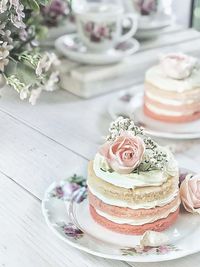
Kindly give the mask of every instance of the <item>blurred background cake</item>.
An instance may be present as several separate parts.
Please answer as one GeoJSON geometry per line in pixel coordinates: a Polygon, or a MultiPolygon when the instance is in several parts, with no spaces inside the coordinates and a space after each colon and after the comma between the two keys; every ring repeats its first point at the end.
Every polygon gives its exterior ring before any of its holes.
{"type": "Polygon", "coordinates": [[[144,108],[145,114],[154,119],[169,122],[183,122],[192,121],[200,118],[200,71],[197,59],[180,53],[169,54],[162,57],[159,64],[148,69],[145,76],[145,85],[144,108]]]}
{"type": "Polygon", "coordinates": [[[178,179],[178,169],[177,164],[172,154],[165,148],[158,145],[150,138],[145,135],[141,129],[134,125],[133,121],[119,117],[116,121],[111,124],[110,130],[110,134],[107,138],[107,142],[100,148],[93,161],[90,161],[88,169],[88,183],[90,213],[95,221],[105,227],[113,231],[125,234],[141,235],[148,230],[160,231],[164,230],[174,223],[178,215],[180,202],[179,198],[178,179]]]}

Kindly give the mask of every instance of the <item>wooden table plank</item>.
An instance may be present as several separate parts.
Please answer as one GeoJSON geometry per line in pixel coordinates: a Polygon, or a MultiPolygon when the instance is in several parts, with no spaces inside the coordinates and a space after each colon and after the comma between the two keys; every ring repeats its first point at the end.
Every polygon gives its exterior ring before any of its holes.
{"type": "Polygon", "coordinates": [[[0,112],[1,138],[0,168],[0,171],[10,177],[19,184],[38,198],[41,199],[46,189],[53,181],[62,179],[75,173],[86,174],[87,164],[86,160],[71,152],[62,146],[47,138],[19,122],[0,112]]]}
{"type": "Polygon", "coordinates": [[[126,267],[129,265],[124,262],[107,260],[102,258],[98,258],[71,247],[60,240],[49,230],[41,214],[41,203],[30,195],[11,180],[0,173],[0,220],[1,224],[0,231],[0,266],[9,267],[20,267],[24,266],[31,267],[78,267],[87,267],[91,266],[100,267],[108,267],[112,266],[119,267],[126,267]]]}
{"type": "MultiPolygon", "coordinates": [[[[33,107],[28,103],[20,103],[17,95],[14,96],[13,91],[9,89],[5,97],[1,98],[1,105],[0,109],[2,110],[3,106],[3,102],[8,101],[5,105],[5,110],[10,114],[30,126],[46,135],[60,143],[85,157],[89,158],[95,151],[95,150],[101,142],[101,135],[105,134],[108,128],[108,123],[106,126],[106,119],[109,122],[103,102],[102,101],[103,106],[97,106],[97,99],[94,101],[84,101],[75,97],[75,96],[69,94],[65,91],[58,91],[51,94],[44,93],[37,106],[33,107]]],[[[106,104],[107,96],[104,99],[106,104]]]]}

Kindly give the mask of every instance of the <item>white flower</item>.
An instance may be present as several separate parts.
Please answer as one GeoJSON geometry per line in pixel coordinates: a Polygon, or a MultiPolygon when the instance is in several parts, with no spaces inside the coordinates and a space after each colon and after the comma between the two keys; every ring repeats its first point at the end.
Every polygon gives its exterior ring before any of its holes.
{"type": "Polygon", "coordinates": [[[35,105],[37,100],[39,97],[42,91],[42,87],[38,87],[38,88],[31,91],[31,96],[30,94],[29,102],[33,105],[35,105]]]}
{"type": "Polygon", "coordinates": [[[13,39],[11,37],[11,31],[9,29],[5,29],[6,25],[6,24],[4,21],[3,24],[0,20],[0,34],[2,37],[3,41],[9,43],[10,45],[13,41],[13,39]]]}
{"type": "Polygon", "coordinates": [[[4,35],[4,30],[6,25],[4,21],[3,24],[0,20],[0,34],[3,35],[4,35]]]}
{"type": "Polygon", "coordinates": [[[16,12],[19,20],[22,20],[20,19],[25,18],[25,15],[23,11],[24,10],[24,6],[21,4],[16,7],[16,12]]]}
{"type": "Polygon", "coordinates": [[[181,80],[186,78],[190,76],[195,68],[196,68],[198,64],[198,60],[196,58],[188,56],[184,54],[178,53],[173,53],[162,56],[160,63],[162,69],[165,75],[173,79],[176,79],[181,80]]]}
{"type": "Polygon", "coordinates": [[[20,99],[23,100],[27,98],[29,94],[29,86],[27,86],[23,88],[20,92],[20,99]]]}
{"type": "Polygon", "coordinates": [[[8,0],[1,0],[0,3],[0,13],[5,13],[3,12],[7,11],[7,6],[8,0]]]}
{"type": "Polygon", "coordinates": [[[20,29],[21,28],[26,28],[26,26],[22,20],[21,17],[17,16],[13,14],[11,14],[11,21],[15,27],[20,29]]]}
{"type": "Polygon", "coordinates": [[[55,84],[59,82],[59,72],[57,71],[53,72],[52,72],[47,82],[44,86],[44,90],[49,91],[54,91],[56,88],[55,84]]]}
{"type": "Polygon", "coordinates": [[[20,29],[19,34],[19,36],[20,40],[25,41],[27,40],[28,34],[26,30],[27,29],[22,28],[24,29],[20,29]]]}
{"type": "Polygon", "coordinates": [[[59,62],[56,55],[54,53],[50,53],[46,52],[43,56],[38,62],[36,69],[36,75],[40,76],[42,73],[47,72],[48,72],[51,67],[51,66],[55,66],[59,64],[59,62]]]}
{"type": "Polygon", "coordinates": [[[9,62],[8,55],[9,57],[9,51],[11,48],[12,47],[6,44],[8,43],[4,42],[5,43],[1,42],[0,45],[0,71],[2,71],[3,72],[5,67],[9,62]]]}
{"type": "Polygon", "coordinates": [[[10,30],[6,30],[4,33],[4,41],[5,39],[8,43],[12,43],[13,41],[13,40],[11,36],[11,31],[10,30]]]}
{"type": "Polygon", "coordinates": [[[10,4],[10,8],[13,6],[18,7],[19,5],[19,0],[9,0],[10,4]]]}

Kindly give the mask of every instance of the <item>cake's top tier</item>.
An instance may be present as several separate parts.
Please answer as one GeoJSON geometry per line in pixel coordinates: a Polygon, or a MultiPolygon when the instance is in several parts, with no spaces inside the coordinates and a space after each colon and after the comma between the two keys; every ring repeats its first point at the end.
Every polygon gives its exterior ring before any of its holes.
{"type": "Polygon", "coordinates": [[[169,91],[182,92],[195,89],[200,87],[200,70],[197,58],[192,57],[182,54],[169,54],[162,57],[159,65],[154,66],[147,71],[146,74],[145,81],[161,89],[169,91]]]}
{"type": "Polygon", "coordinates": [[[94,159],[93,168],[96,175],[100,178],[110,183],[120,187],[129,188],[149,186],[158,186],[164,183],[171,176],[177,176],[178,172],[177,164],[171,152],[166,148],[160,146],[149,137],[146,136],[142,129],[135,125],[133,121],[126,118],[120,117],[111,124],[109,131],[110,133],[105,143],[100,148],[94,159]]]}

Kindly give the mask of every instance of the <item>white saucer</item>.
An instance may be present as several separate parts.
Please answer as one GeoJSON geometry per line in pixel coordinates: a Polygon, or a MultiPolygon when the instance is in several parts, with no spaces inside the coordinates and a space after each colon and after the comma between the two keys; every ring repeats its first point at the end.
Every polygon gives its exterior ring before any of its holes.
{"type": "Polygon", "coordinates": [[[120,44],[114,49],[112,49],[104,53],[97,53],[89,51],[86,46],[82,43],[77,34],[75,33],[76,34],[71,34],[63,36],[57,39],[55,43],[55,46],[57,50],[70,59],[78,62],[86,64],[101,65],[110,64],[118,62],[122,60],[126,57],[133,54],[138,51],[140,46],[138,41],[137,40],[132,38],[125,42],[120,44]]]}
{"type": "Polygon", "coordinates": [[[108,111],[112,119],[116,119],[120,115],[125,117],[134,118],[134,120],[137,124],[142,126],[147,134],[157,137],[175,139],[193,139],[200,138],[200,119],[193,122],[183,123],[168,123],[157,121],[146,116],[143,112],[143,92],[136,93],[134,89],[121,92],[117,95],[115,99],[111,100],[111,101],[108,107],[108,111]]]}
{"type": "Polygon", "coordinates": [[[138,38],[138,40],[143,40],[150,39],[158,37],[170,28],[172,26],[168,26],[160,29],[150,29],[148,30],[138,29],[135,35],[136,38],[138,38]]]}
{"type": "Polygon", "coordinates": [[[172,16],[162,15],[157,15],[157,17],[152,18],[148,18],[144,16],[143,17],[145,18],[140,18],[139,22],[138,29],[135,35],[137,39],[145,39],[154,38],[157,36],[158,36],[163,33],[163,31],[169,27],[174,23],[174,19],[172,16]]]}
{"type": "Polygon", "coordinates": [[[152,16],[140,16],[139,19],[139,24],[138,26],[139,30],[156,30],[161,29],[170,25],[174,20],[175,19],[171,16],[164,14],[158,14],[151,17],[152,16]]]}
{"type": "Polygon", "coordinates": [[[48,226],[57,236],[59,238],[70,245],[78,249],[97,256],[106,258],[131,262],[156,262],[170,260],[180,258],[200,251],[200,239],[196,237],[200,236],[200,216],[190,214],[184,211],[181,212],[176,223],[167,230],[165,232],[169,238],[169,244],[153,248],[145,247],[142,250],[139,246],[139,240],[140,236],[125,235],[112,232],[97,224],[92,218],[89,212],[87,196],[87,189],[85,185],[85,181],[81,184],[79,178],[79,189],[73,193],[69,193],[69,189],[76,186],[76,181],[64,179],[58,184],[54,183],[47,189],[42,204],[42,211],[48,226]]]}

